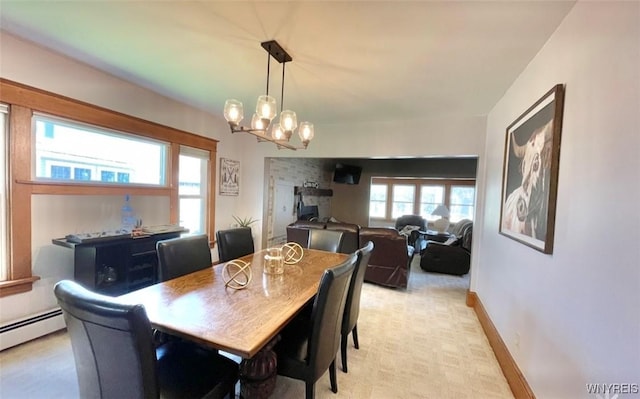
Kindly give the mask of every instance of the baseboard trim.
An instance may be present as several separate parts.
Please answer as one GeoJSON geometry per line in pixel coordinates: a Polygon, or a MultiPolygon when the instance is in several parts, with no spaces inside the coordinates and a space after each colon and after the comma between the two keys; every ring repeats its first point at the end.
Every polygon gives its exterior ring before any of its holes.
{"type": "Polygon", "coordinates": [[[535,396],[524,376],[520,370],[490,318],[478,296],[474,291],[467,291],[466,304],[473,308],[487,337],[505,377],[516,399],[535,399],[535,396]]]}
{"type": "Polygon", "coordinates": [[[17,320],[7,322],[0,326],[0,351],[40,337],[61,329],[65,328],[65,324],[61,308],[55,308],[17,320]]]}

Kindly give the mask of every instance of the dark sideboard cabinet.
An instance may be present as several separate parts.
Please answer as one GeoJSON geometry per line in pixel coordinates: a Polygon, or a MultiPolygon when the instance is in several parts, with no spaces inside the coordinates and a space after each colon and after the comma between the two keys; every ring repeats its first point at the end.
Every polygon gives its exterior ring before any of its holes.
{"type": "Polygon", "coordinates": [[[74,280],[91,290],[107,295],[116,296],[154,284],[158,281],[158,263],[156,249],[156,243],[161,240],[179,237],[182,231],[155,234],[137,238],[126,237],[77,243],[70,242],[63,238],[52,240],[53,244],[71,248],[74,252],[74,280]]]}

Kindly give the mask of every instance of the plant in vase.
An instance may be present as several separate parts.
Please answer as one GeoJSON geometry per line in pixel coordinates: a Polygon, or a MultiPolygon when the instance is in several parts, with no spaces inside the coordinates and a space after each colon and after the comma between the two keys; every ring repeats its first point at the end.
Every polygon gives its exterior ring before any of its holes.
{"type": "Polygon", "coordinates": [[[259,221],[259,219],[254,219],[251,217],[242,218],[235,216],[233,216],[234,221],[235,220],[238,227],[251,227],[251,223],[252,224],[259,221]]]}

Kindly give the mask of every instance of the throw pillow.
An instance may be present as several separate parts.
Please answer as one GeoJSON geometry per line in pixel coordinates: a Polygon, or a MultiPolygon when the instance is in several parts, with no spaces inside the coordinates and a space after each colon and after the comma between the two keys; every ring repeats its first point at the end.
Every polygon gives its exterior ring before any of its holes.
{"type": "Polygon", "coordinates": [[[406,225],[401,229],[399,233],[408,237],[412,234],[410,233],[415,230],[419,230],[420,228],[419,226],[411,225],[406,225]]]}

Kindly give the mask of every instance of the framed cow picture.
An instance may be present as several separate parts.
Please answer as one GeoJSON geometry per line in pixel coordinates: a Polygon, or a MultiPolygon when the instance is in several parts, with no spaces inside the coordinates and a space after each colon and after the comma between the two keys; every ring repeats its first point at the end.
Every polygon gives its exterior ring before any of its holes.
{"type": "Polygon", "coordinates": [[[553,250],[555,215],[564,96],[564,85],[558,84],[545,94],[511,124],[507,127],[504,154],[500,223],[499,228],[500,233],[546,254],[551,254],[553,250]]]}

